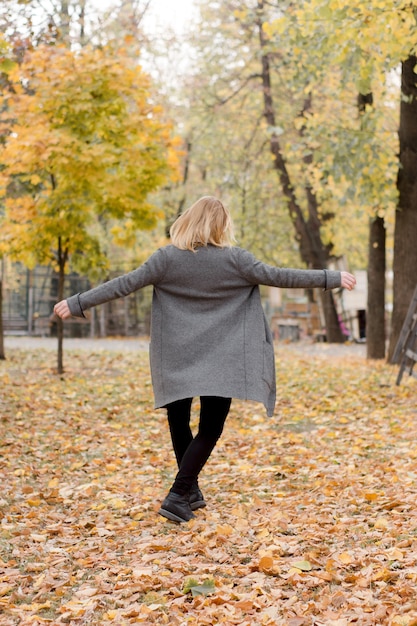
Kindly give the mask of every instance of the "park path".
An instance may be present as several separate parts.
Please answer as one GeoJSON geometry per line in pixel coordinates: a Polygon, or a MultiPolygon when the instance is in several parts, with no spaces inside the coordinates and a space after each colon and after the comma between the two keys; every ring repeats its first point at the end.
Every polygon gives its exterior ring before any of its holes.
{"type": "MultiPolygon", "coordinates": [[[[130,338],[126,337],[108,338],[64,338],[64,351],[92,351],[101,350],[119,352],[134,352],[140,350],[148,350],[149,340],[147,337],[134,337],[130,338]]],[[[15,348],[33,350],[41,349],[53,351],[57,350],[57,338],[53,337],[10,336],[5,336],[5,351],[15,348]]]]}
{"type": "MultiPolygon", "coordinates": [[[[118,352],[132,352],[144,350],[148,350],[150,340],[146,337],[91,338],[64,338],[64,351],[94,351],[98,350],[118,352]]],[[[275,346],[277,355],[289,351],[299,354],[335,357],[366,357],[366,346],[362,344],[352,343],[340,344],[314,343],[310,340],[304,340],[292,343],[276,342],[275,346]]],[[[31,350],[41,349],[55,351],[57,347],[57,339],[52,337],[10,336],[5,336],[5,350],[11,350],[15,348],[31,350]]]]}

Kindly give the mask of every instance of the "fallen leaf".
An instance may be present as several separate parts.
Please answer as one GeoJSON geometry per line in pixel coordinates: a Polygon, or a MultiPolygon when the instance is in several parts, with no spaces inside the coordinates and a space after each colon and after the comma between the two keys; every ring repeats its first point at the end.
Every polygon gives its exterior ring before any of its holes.
{"type": "Polygon", "coordinates": [[[310,562],[306,560],[302,560],[304,561],[299,561],[295,563],[292,564],[292,567],[297,569],[303,571],[307,572],[312,570],[312,566],[310,562]]]}

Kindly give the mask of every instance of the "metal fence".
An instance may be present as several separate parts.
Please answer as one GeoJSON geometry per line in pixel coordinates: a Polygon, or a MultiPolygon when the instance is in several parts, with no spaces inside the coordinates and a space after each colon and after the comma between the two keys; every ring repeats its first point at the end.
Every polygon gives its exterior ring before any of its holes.
{"type": "MultiPolygon", "coordinates": [[[[3,263],[2,271],[3,293],[3,326],[6,334],[21,334],[39,336],[52,336],[56,334],[56,320],[53,314],[53,307],[58,297],[58,275],[51,267],[41,266],[29,270],[19,263],[7,264],[3,263]]],[[[148,334],[150,321],[151,289],[145,288],[123,299],[104,304],[92,310],[87,319],[72,319],[65,322],[64,335],[73,337],[94,336],[130,336],[148,334]]],[[[71,273],[65,279],[65,297],[90,289],[91,285],[87,278],[71,273]]],[[[112,272],[109,279],[120,274],[117,272],[112,272]]]]}

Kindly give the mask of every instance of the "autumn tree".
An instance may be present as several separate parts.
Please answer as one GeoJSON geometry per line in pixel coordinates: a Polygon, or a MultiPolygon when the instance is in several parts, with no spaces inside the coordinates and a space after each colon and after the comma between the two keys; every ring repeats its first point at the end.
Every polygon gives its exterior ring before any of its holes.
{"type": "Polygon", "coordinates": [[[213,90],[209,85],[217,60],[205,58],[209,67],[200,68],[198,75],[191,75],[181,89],[186,100],[185,106],[176,108],[176,119],[183,120],[184,151],[182,180],[170,189],[166,199],[169,221],[173,220],[185,205],[203,193],[209,192],[220,195],[229,205],[233,214],[238,245],[247,247],[270,263],[285,264],[297,262],[297,246],[291,244],[291,225],[288,219],[285,205],[276,194],[276,184],[265,139],[265,125],[259,110],[259,93],[248,90],[231,98],[229,84],[223,86],[218,83],[213,90]]]}
{"type": "Polygon", "coordinates": [[[34,47],[42,43],[52,44],[57,42],[69,45],[73,44],[84,45],[90,42],[100,30],[104,22],[106,22],[112,10],[108,9],[104,12],[99,11],[90,0],[55,0],[51,2],[47,0],[3,0],[0,7],[0,24],[2,31],[6,33],[9,40],[13,41],[24,40],[30,41],[34,47]]]}
{"type": "MultiPolygon", "coordinates": [[[[369,239],[367,275],[368,279],[367,302],[366,337],[367,347],[367,358],[380,359],[385,358],[385,340],[386,336],[385,313],[385,286],[386,264],[386,231],[384,214],[376,210],[374,215],[369,217],[369,239]]],[[[364,94],[358,93],[358,108],[360,116],[366,118],[368,108],[373,106],[373,96],[371,92],[364,94]]],[[[366,128],[365,124],[361,124],[361,128],[366,128]]]]}
{"type": "MultiPolygon", "coordinates": [[[[357,1],[348,4],[332,0],[309,0],[298,3],[276,5],[249,0],[244,3],[231,0],[226,3],[200,2],[201,27],[194,43],[196,64],[192,86],[195,97],[189,97],[188,121],[197,113],[193,127],[188,126],[187,138],[186,185],[190,190],[200,170],[200,184],[213,184],[234,199],[243,175],[255,171],[254,161],[262,168],[265,150],[252,152],[250,168],[242,167],[242,176],[231,176],[233,147],[255,126],[256,99],[259,114],[259,78],[262,83],[265,140],[269,140],[271,151],[293,221],[302,256],[309,265],[317,256],[320,265],[343,255],[357,259],[369,223],[369,257],[368,350],[369,358],[382,358],[385,350],[384,306],[385,236],[391,241],[393,229],[393,213],[397,197],[395,181],[398,169],[396,132],[399,97],[394,73],[399,62],[413,45],[415,22],[411,5],[400,0],[376,1],[371,8],[357,1]],[[217,161],[229,174],[222,179],[216,175],[217,161]],[[373,106],[365,99],[372,92],[374,96],[373,106]],[[255,65],[260,57],[263,71],[255,65]],[[256,54],[260,44],[262,55],[256,54]]],[[[242,202],[242,216],[249,217],[250,202],[242,202]]],[[[266,178],[271,169],[266,161],[261,177],[266,178]]],[[[247,184],[241,198],[249,200],[247,184]]],[[[262,240],[263,229],[257,228],[257,236],[262,240]]],[[[261,225],[262,210],[257,216],[261,225]]],[[[413,273],[408,271],[408,283],[413,273]]],[[[246,233],[252,230],[249,222],[246,233]]]]}
{"type": "MultiPolygon", "coordinates": [[[[328,268],[332,247],[331,243],[326,245],[322,237],[322,222],[330,216],[320,210],[318,197],[310,181],[306,177],[304,186],[305,198],[305,209],[297,197],[295,189],[277,131],[277,114],[272,89],[271,54],[263,24],[266,22],[264,1],[259,0],[257,6],[257,16],[256,23],[258,32],[261,55],[261,75],[264,105],[264,114],[268,124],[270,137],[270,148],[273,159],[274,167],[278,175],[282,190],[287,202],[289,213],[295,230],[296,238],[299,244],[301,258],[307,266],[316,269],[328,268]]],[[[331,290],[320,293],[326,328],[326,334],[328,342],[343,342],[344,338],[338,321],[338,317],[333,297],[331,290]]],[[[302,104],[300,112],[302,117],[306,117],[310,112],[312,104],[312,98],[311,91],[306,89],[306,95],[302,104]]],[[[312,162],[312,152],[306,147],[303,157],[303,161],[307,169],[312,162]]],[[[301,137],[304,133],[304,123],[299,128],[301,137]]]]}
{"type": "Polygon", "coordinates": [[[276,178],[272,169],[266,133],[266,125],[262,113],[262,100],[260,91],[253,88],[258,82],[257,72],[258,66],[232,20],[231,27],[223,21],[223,14],[213,15],[209,7],[204,6],[201,18],[205,25],[203,30],[193,26],[183,37],[189,48],[182,49],[179,35],[166,30],[150,49],[158,87],[156,96],[163,100],[171,118],[175,120],[182,139],[181,178],[167,185],[156,194],[156,201],[164,208],[167,229],[178,214],[203,193],[219,194],[233,212],[237,243],[250,249],[267,262],[278,264],[293,265],[299,262],[296,242],[292,242],[292,228],[285,204],[276,192],[276,178]],[[244,80],[243,72],[249,75],[249,80],[244,80]],[[243,62],[248,64],[242,72],[243,62]],[[192,49],[192,55],[187,54],[188,49],[192,49]],[[217,39],[213,46],[215,32],[217,39]]]}
{"type": "MultiPolygon", "coordinates": [[[[242,214],[242,225],[249,218],[251,205],[257,197],[256,189],[270,188],[271,211],[267,213],[261,203],[253,223],[248,220],[246,231],[249,239],[252,230],[262,249],[262,238],[274,240],[278,249],[280,242],[279,230],[285,227],[284,248],[294,247],[293,240],[287,227],[290,220],[302,259],[308,266],[323,268],[346,251],[351,230],[345,231],[336,244],[334,233],[337,227],[334,206],[323,185],[318,189],[319,180],[315,175],[315,153],[322,154],[319,138],[310,136],[309,123],[326,94],[323,91],[312,98],[307,69],[303,73],[292,65],[292,52],[287,40],[278,43],[267,31],[268,22],[281,13],[270,5],[248,1],[244,3],[230,0],[226,3],[211,2],[200,3],[202,26],[196,44],[200,71],[196,81],[202,83],[202,77],[207,76],[206,82],[197,91],[200,101],[212,107],[218,118],[227,119],[230,108],[229,131],[224,132],[223,150],[218,152],[219,167],[228,162],[232,145],[245,137],[255,136],[263,139],[251,143],[251,166],[246,170],[246,159],[241,157],[240,179],[252,171],[253,195],[245,194],[246,212],[242,214]],[[217,67],[211,60],[218,58],[217,67]],[[230,112],[234,106],[234,118],[230,112]]],[[[342,340],[333,298],[326,293],[319,295],[323,302],[329,341],[342,340]]],[[[353,250],[359,249],[357,235],[353,250]]],[[[285,258],[279,251],[278,256],[285,258]]]]}
{"type": "MultiPolygon", "coordinates": [[[[11,49],[7,42],[0,36],[0,92],[4,93],[10,86],[8,76],[8,74],[14,66],[14,62],[11,49]]],[[[4,338],[3,321],[3,262],[4,251],[0,244],[0,359],[5,360],[4,338]]],[[[4,145],[6,134],[4,130],[0,128],[0,146],[4,145]]],[[[2,203],[0,203],[0,226],[4,217],[4,207],[2,203]]],[[[2,167],[0,162],[0,172],[2,167]]]]}
{"type": "MultiPolygon", "coordinates": [[[[384,309],[385,235],[392,237],[393,214],[397,198],[395,179],[398,170],[397,141],[399,95],[395,73],[399,63],[413,46],[415,22],[411,5],[400,0],[378,1],[369,6],[357,1],[351,3],[327,1],[308,0],[291,7],[271,24],[273,32],[289,34],[293,43],[294,63],[303,65],[307,57],[299,53],[304,48],[309,51],[308,67],[317,77],[324,76],[333,83],[333,100],[324,102],[322,113],[309,121],[310,132],[315,125],[322,139],[328,137],[333,149],[327,150],[321,163],[316,165],[321,177],[330,171],[337,184],[335,191],[336,198],[345,203],[347,197],[351,206],[360,208],[370,224],[369,237],[367,336],[367,350],[369,358],[383,358],[385,351],[384,309]],[[358,116],[357,129],[353,134],[353,123],[343,123],[344,129],[340,132],[329,125],[329,105],[356,100],[355,92],[359,92],[358,115],[351,115],[353,122],[358,116]],[[340,76],[341,82],[335,83],[331,76],[340,76]],[[351,94],[346,88],[351,85],[351,94]]],[[[398,318],[394,306],[393,323],[398,318]]],[[[337,125],[342,128],[342,117],[337,125]]]]}
{"type": "MultiPolygon", "coordinates": [[[[123,50],[85,48],[76,53],[59,46],[49,47],[39,46],[12,75],[15,94],[5,94],[8,116],[15,120],[0,156],[4,168],[1,177],[5,211],[1,240],[15,259],[22,259],[29,267],[35,263],[52,263],[59,273],[59,299],[63,298],[65,273],[69,267],[86,273],[107,263],[99,240],[102,221],[117,220],[114,233],[119,242],[130,242],[137,228],[147,229],[154,226],[159,216],[158,210],[147,201],[148,195],[159,186],[176,167],[176,156],[172,146],[170,126],[160,120],[160,111],[150,103],[150,83],[147,76],[131,62],[123,50]]],[[[62,372],[62,325],[58,345],[58,370],[62,372]]]]}
{"type": "Polygon", "coordinates": [[[401,110],[399,131],[400,149],[400,163],[397,182],[399,197],[395,220],[394,253],[393,271],[394,275],[394,303],[392,319],[392,329],[389,348],[389,359],[392,359],[396,345],[400,335],[417,282],[417,76],[416,72],[417,56],[412,54],[402,62],[401,81],[401,110]]]}

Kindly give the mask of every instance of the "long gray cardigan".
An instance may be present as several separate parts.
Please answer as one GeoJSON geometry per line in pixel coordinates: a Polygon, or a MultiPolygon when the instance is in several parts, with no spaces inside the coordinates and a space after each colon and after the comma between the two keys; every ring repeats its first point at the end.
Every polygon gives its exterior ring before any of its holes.
{"type": "Polygon", "coordinates": [[[68,303],[72,316],[82,317],[88,308],[129,294],[147,285],[153,285],[150,355],[151,369],[156,409],[181,398],[207,395],[247,399],[263,403],[269,416],[273,416],[276,394],[274,355],[272,336],[262,308],[258,285],[294,288],[307,288],[318,287],[329,289],[341,286],[340,271],[283,269],[262,263],[246,250],[238,247],[219,248],[211,245],[198,248],[196,252],[180,250],[171,244],[158,250],[138,269],[83,293],[69,297],[68,303]]]}

